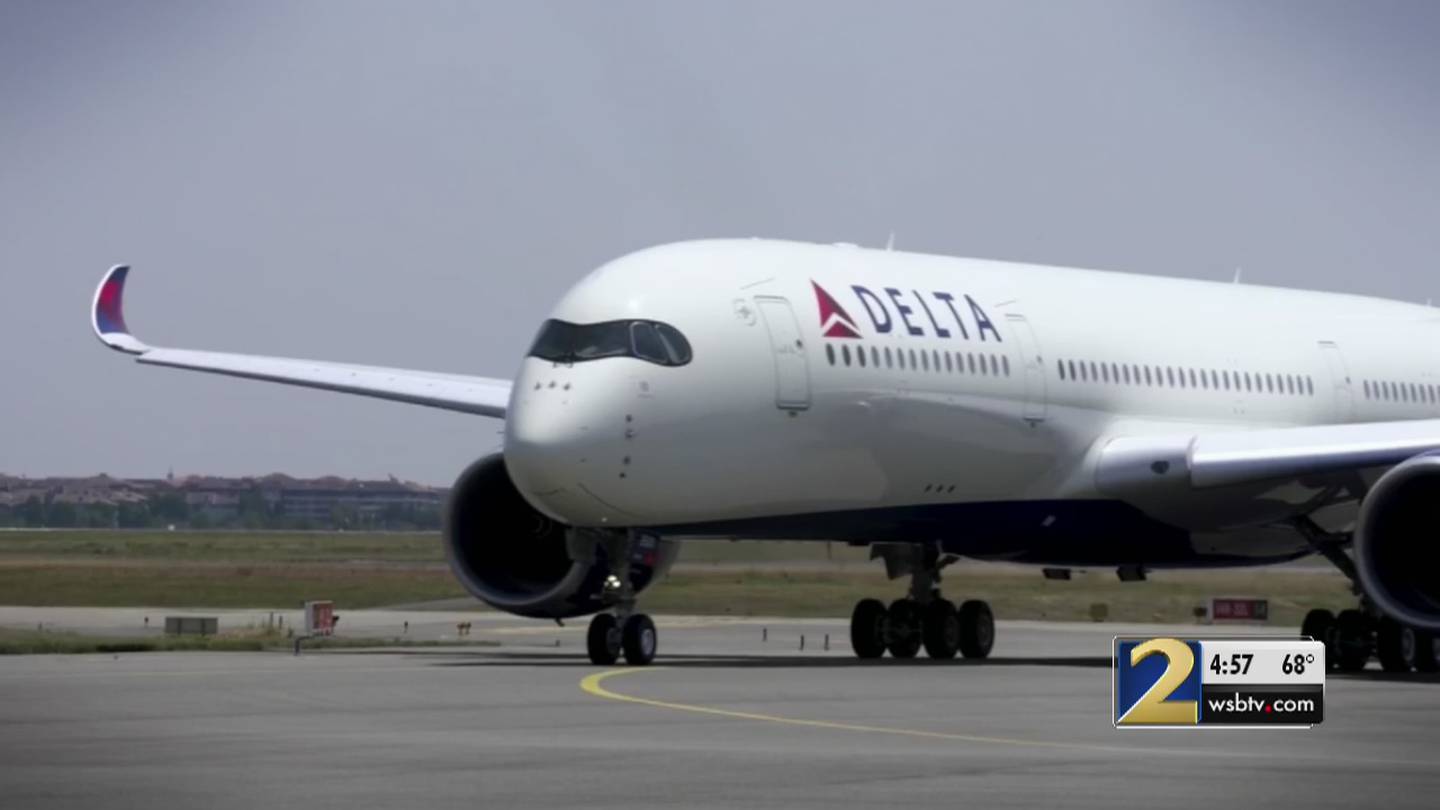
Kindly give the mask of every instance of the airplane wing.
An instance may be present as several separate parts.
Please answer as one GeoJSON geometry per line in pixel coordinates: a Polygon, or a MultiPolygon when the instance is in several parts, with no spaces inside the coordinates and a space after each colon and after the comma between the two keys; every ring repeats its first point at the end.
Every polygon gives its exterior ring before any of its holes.
{"type": "Polygon", "coordinates": [[[138,363],[179,368],[354,394],[500,418],[505,416],[511,385],[509,380],[275,357],[211,352],[149,346],[132,335],[125,323],[122,302],[129,266],[119,265],[111,268],[97,287],[92,306],[92,326],[98,338],[112,349],[136,356],[138,363]]]}
{"type": "Polygon", "coordinates": [[[1124,436],[1112,439],[1102,448],[1097,468],[1097,482],[1102,490],[1117,491],[1186,476],[1193,487],[1205,488],[1391,466],[1422,453],[1440,450],[1440,418],[1403,421],[1186,433],[1144,436],[1124,436]]]}

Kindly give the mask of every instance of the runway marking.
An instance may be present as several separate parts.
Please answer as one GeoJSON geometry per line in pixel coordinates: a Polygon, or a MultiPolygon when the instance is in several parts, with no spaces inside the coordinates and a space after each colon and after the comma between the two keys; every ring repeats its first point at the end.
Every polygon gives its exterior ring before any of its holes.
{"type": "Polygon", "coordinates": [[[1250,760],[1265,759],[1289,761],[1362,763],[1432,768],[1434,762],[1390,759],[1363,760],[1349,757],[1280,754],[1264,750],[1240,751],[1223,751],[1212,749],[1183,749],[1121,746],[955,733],[817,720],[734,710],[647,698],[615,692],[603,686],[603,682],[613,677],[638,673],[664,671],[665,667],[650,666],[615,669],[592,674],[579,681],[580,689],[594,696],[611,700],[699,714],[812,728],[878,734],[935,740],[1123,754],[1218,758],[1250,760]]]}
{"type": "MultiPolygon", "coordinates": [[[[666,667],[637,667],[610,670],[592,674],[582,679],[579,685],[584,692],[601,698],[693,713],[822,729],[881,734],[918,738],[954,741],[1132,754],[1146,753],[1151,754],[1192,756],[1204,752],[1118,746],[975,735],[798,718],[659,700],[614,692],[601,685],[609,678],[636,673],[664,671],[666,667]]],[[[1252,754],[1214,752],[1214,755],[1230,758],[1253,758],[1252,754]]]]}

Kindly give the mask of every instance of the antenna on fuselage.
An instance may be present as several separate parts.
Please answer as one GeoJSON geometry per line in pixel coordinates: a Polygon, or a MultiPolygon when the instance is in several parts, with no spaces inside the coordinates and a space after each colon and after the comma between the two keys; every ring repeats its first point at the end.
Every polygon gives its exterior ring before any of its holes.
{"type": "Polygon", "coordinates": [[[895,231],[892,229],[889,234],[885,247],[885,251],[893,251],[895,242],[895,231]]]}
{"type": "Polygon", "coordinates": [[[1240,284],[1242,281],[1243,267],[1237,266],[1234,276],[1233,281],[1234,284],[1240,284]]]}

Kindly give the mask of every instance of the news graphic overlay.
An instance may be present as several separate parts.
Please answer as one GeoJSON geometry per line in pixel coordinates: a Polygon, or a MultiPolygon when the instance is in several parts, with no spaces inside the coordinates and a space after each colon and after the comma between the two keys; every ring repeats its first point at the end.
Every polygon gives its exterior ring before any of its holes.
{"type": "Polygon", "coordinates": [[[1324,643],[1305,639],[1248,637],[1196,639],[1115,637],[1113,652],[1113,722],[1117,728],[1272,727],[1308,727],[1323,720],[1325,662],[1324,643]]]}

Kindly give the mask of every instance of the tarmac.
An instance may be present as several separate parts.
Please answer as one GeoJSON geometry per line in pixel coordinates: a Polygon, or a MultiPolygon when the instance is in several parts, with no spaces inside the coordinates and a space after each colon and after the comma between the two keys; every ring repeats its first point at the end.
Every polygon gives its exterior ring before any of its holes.
{"type": "MultiPolygon", "coordinates": [[[[1212,628],[1001,621],[994,655],[985,662],[860,662],[850,656],[845,621],[660,617],[660,660],[650,668],[594,667],[583,656],[584,621],[563,627],[488,613],[454,614],[356,611],[341,620],[357,633],[395,632],[408,620],[414,636],[453,635],[452,619],[471,620],[471,638],[499,646],[353,651],[20,656],[0,660],[0,804],[7,808],[56,807],[465,807],[716,807],[1207,807],[1436,807],[1440,796],[1440,679],[1374,672],[1328,679],[1325,721],[1309,730],[1116,730],[1111,723],[1109,640],[1116,634],[1187,634],[1212,628]]],[[[95,632],[133,628],[144,612],[44,608],[50,625],[95,632]]],[[[33,627],[31,609],[0,608],[0,624],[33,627]]],[[[229,621],[269,620],[266,612],[228,613],[229,621]]]]}

